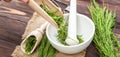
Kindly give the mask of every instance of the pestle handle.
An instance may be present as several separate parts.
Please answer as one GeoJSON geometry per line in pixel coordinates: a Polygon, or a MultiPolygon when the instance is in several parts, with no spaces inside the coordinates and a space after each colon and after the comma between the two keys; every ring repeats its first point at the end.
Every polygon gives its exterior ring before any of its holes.
{"type": "Polygon", "coordinates": [[[77,31],[76,33],[77,27],[76,28],[77,24],[76,20],[77,21],[76,15],[77,17],[76,10],[76,0],[70,0],[70,12],[69,16],[68,29],[68,36],[65,41],[68,45],[75,45],[79,44],[79,40],[77,38],[77,31]]]}
{"type": "Polygon", "coordinates": [[[76,20],[76,0],[70,0],[70,11],[69,18],[68,31],[68,36],[75,39],[76,37],[76,29],[77,31],[76,27],[76,23],[77,25],[76,20]]]}

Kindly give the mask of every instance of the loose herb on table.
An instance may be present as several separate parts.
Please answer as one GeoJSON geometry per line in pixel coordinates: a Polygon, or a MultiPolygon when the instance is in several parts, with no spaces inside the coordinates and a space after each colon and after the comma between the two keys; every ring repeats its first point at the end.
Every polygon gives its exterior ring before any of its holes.
{"type": "Polygon", "coordinates": [[[112,11],[109,11],[106,7],[100,8],[100,6],[94,1],[96,0],[93,0],[93,2],[91,6],[89,6],[89,10],[91,15],[91,17],[94,23],[96,28],[94,38],[93,40],[99,52],[100,56],[101,57],[120,57],[120,45],[112,30],[115,25],[115,20],[116,14],[111,12],[112,11]]]}
{"type": "Polygon", "coordinates": [[[50,44],[50,43],[47,38],[46,34],[44,34],[39,46],[38,55],[37,57],[54,57],[55,50],[50,44]]]}

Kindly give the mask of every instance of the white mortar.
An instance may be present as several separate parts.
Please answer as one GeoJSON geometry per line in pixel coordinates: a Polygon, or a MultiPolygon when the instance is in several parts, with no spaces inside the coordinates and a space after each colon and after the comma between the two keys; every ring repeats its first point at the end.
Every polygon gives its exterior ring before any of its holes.
{"type": "MultiPolygon", "coordinates": [[[[66,46],[60,43],[60,41],[59,43],[57,38],[56,35],[57,37],[57,32],[56,28],[55,28],[50,24],[47,26],[46,31],[46,32],[48,39],[54,48],[63,53],[70,54],[74,54],[82,51],[87,48],[93,39],[94,34],[95,30],[95,26],[91,19],[88,17],[82,14],[77,14],[77,35],[82,35],[82,40],[83,38],[84,42],[77,45],[70,46],[66,46]]],[[[68,14],[64,14],[64,17],[67,18],[68,18],[68,14]]]]}

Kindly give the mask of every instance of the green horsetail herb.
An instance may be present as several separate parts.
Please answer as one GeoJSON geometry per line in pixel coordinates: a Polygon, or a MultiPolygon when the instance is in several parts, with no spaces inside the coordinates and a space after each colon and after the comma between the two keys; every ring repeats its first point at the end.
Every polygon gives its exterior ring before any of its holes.
{"type": "Polygon", "coordinates": [[[35,36],[30,36],[26,41],[25,51],[28,52],[30,52],[33,48],[37,40],[36,40],[35,36]]]}
{"type": "Polygon", "coordinates": [[[79,40],[79,44],[80,43],[84,42],[80,35],[77,35],[77,39],[79,40]]]}
{"type": "Polygon", "coordinates": [[[54,57],[55,49],[51,46],[50,45],[47,57],[54,57]]]}
{"type": "Polygon", "coordinates": [[[43,37],[40,43],[39,49],[38,52],[38,56],[36,57],[44,57],[43,53],[46,43],[46,39],[47,41],[46,35],[43,35],[43,37]]]}
{"type": "MultiPolygon", "coordinates": [[[[65,40],[67,37],[68,24],[69,23],[65,22],[65,20],[63,16],[59,16],[55,14],[57,12],[53,12],[47,9],[44,5],[40,5],[48,14],[48,15],[52,17],[58,25],[59,29],[58,28],[58,33],[57,37],[60,43],[65,44],[63,45],[68,45],[65,41],[65,40]]],[[[78,39],[80,42],[81,43],[84,41],[81,39],[80,38],[82,37],[78,37],[78,39]]]]}
{"type": "MultiPolygon", "coordinates": [[[[47,39],[46,42],[46,44],[44,49],[43,52],[44,57],[47,57],[48,53],[48,51],[50,48],[50,43],[47,39]]],[[[46,36],[45,36],[46,38],[48,37],[46,36]]]]}
{"type": "Polygon", "coordinates": [[[120,46],[119,42],[112,31],[112,27],[113,28],[115,24],[115,20],[116,14],[111,12],[112,11],[109,11],[106,7],[102,8],[100,8],[99,4],[96,3],[95,0],[93,0],[92,6],[89,6],[89,10],[91,15],[91,17],[94,23],[96,28],[94,38],[93,40],[97,48],[100,55],[100,57],[120,57],[120,46]]]}
{"type": "Polygon", "coordinates": [[[55,50],[50,44],[50,43],[47,38],[46,34],[44,34],[39,46],[39,48],[37,57],[54,57],[55,50]]]}

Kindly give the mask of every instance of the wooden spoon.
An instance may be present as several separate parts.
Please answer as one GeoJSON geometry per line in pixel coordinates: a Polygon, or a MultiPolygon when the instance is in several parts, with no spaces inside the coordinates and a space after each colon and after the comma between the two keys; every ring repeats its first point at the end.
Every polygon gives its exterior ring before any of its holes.
{"type": "Polygon", "coordinates": [[[42,38],[43,33],[44,35],[44,29],[45,31],[47,24],[48,26],[48,22],[44,23],[44,24],[39,27],[41,28],[38,28],[30,33],[22,42],[21,45],[21,49],[24,53],[29,54],[33,53],[33,52],[36,48],[40,42],[42,38]],[[31,36],[35,36],[36,40],[37,40],[34,46],[30,52],[26,52],[25,50],[26,44],[27,39],[31,36]]]}

